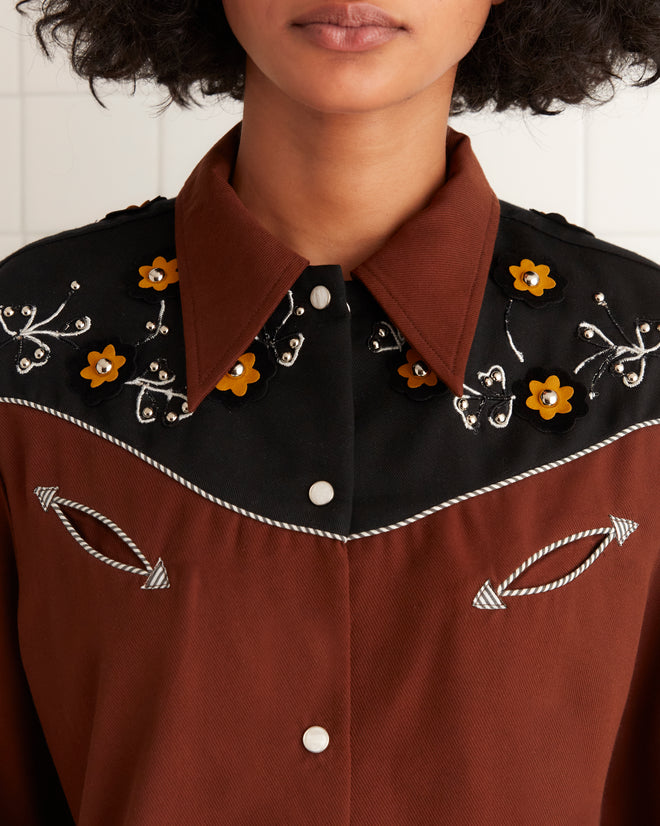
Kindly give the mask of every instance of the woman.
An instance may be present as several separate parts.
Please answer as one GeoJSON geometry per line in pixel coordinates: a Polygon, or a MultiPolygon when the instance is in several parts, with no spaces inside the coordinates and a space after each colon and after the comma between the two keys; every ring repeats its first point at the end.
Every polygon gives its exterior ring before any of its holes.
{"type": "Polygon", "coordinates": [[[519,107],[548,114],[556,102],[581,103],[630,63],[651,83],[660,76],[660,3],[644,1],[390,0],[319,5],[303,0],[233,0],[187,3],[44,0],[37,32],[71,39],[73,65],[88,79],[154,77],[182,104],[194,89],[244,98],[244,119],[203,158],[176,199],[155,201],[28,246],[0,267],[2,543],[4,600],[1,803],[5,823],[154,824],[618,824],[657,822],[660,805],[655,779],[660,733],[656,655],[660,641],[659,524],[652,481],[658,464],[659,267],[561,219],[497,201],[465,136],[447,127],[450,111],[519,107]]]}

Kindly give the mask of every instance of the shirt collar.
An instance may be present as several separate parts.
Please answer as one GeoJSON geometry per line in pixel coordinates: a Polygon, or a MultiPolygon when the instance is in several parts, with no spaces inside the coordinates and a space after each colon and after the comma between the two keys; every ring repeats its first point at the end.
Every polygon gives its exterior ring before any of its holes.
{"type": "MultiPolygon", "coordinates": [[[[191,174],[177,198],[175,207],[176,239],[185,342],[189,408],[194,410],[249,346],[292,286],[310,262],[282,244],[252,217],[229,183],[238,150],[241,126],[240,122],[208,152],[191,174]]],[[[384,246],[353,271],[353,276],[363,283],[408,342],[456,395],[462,395],[465,370],[478,318],[499,224],[500,206],[472,150],[469,137],[448,127],[446,179],[425,208],[404,223],[388,240],[384,246]]]]}

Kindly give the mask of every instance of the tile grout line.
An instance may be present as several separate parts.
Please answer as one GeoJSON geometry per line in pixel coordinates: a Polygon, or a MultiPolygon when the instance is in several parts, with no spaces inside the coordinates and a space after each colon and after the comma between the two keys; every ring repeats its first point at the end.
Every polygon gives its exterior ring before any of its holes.
{"type": "Polygon", "coordinates": [[[18,101],[19,117],[19,177],[20,229],[21,245],[24,245],[27,232],[27,209],[26,198],[27,164],[25,147],[27,130],[27,120],[25,100],[25,81],[24,77],[25,55],[24,51],[28,35],[25,18],[21,17],[21,29],[19,34],[18,65],[18,101]]]}

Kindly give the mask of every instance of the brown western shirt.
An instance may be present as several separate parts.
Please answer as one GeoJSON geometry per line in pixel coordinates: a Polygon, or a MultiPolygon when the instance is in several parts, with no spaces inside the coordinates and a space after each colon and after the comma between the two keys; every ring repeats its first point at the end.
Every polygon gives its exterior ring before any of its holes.
{"type": "Polygon", "coordinates": [[[71,822],[83,826],[176,826],[223,823],[238,826],[396,826],[445,823],[454,826],[625,826],[660,822],[658,767],[660,756],[660,596],[657,426],[660,422],[660,271],[653,262],[604,242],[561,218],[497,200],[465,136],[448,129],[447,179],[430,201],[345,281],[339,265],[314,266],[278,242],[250,216],[228,184],[241,132],[238,125],[203,158],[176,199],[162,199],[29,245],[0,265],[0,555],[3,619],[0,641],[0,822],[17,826],[71,822]]]}

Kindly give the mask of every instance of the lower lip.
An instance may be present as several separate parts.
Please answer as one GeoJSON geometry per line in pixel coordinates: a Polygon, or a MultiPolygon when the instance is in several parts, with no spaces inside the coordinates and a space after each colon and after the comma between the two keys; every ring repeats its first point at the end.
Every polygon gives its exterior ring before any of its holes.
{"type": "Polygon", "coordinates": [[[345,27],[336,25],[320,23],[314,23],[294,27],[315,44],[334,51],[357,52],[365,51],[382,45],[390,41],[402,33],[403,29],[390,27],[376,26],[345,27]]]}

